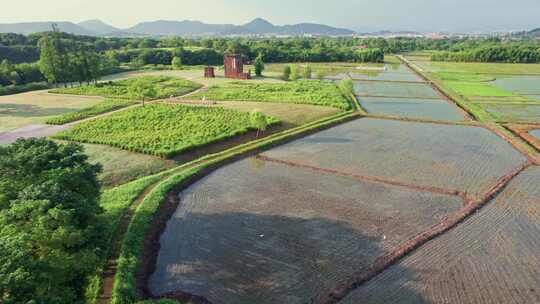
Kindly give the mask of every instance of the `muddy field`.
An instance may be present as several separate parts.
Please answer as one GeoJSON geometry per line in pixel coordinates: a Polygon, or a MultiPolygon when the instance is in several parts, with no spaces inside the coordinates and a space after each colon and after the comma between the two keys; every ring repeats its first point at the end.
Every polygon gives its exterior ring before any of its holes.
{"type": "Polygon", "coordinates": [[[313,166],[337,170],[357,175],[376,177],[406,183],[411,183],[426,187],[435,187],[452,191],[461,191],[473,196],[484,192],[501,177],[528,160],[506,142],[488,130],[480,127],[418,123],[364,118],[316,134],[264,153],[268,157],[313,166]]]}
{"type": "Polygon", "coordinates": [[[161,246],[156,271],[150,281],[150,290],[157,295],[180,290],[205,297],[214,303],[307,303],[335,285],[340,278],[348,276],[372,263],[377,257],[396,248],[405,240],[429,228],[460,208],[463,203],[460,197],[359,180],[352,178],[253,158],[233,164],[219,170],[180,194],[180,205],[161,238],[161,246]]]}
{"type": "Polygon", "coordinates": [[[366,303],[525,303],[540,303],[540,297],[540,239],[540,167],[533,167],[514,179],[501,194],[477,214],[455,229],[426,245],[367,284],[354,291],[343,303],[349,304],[366,303]]]}

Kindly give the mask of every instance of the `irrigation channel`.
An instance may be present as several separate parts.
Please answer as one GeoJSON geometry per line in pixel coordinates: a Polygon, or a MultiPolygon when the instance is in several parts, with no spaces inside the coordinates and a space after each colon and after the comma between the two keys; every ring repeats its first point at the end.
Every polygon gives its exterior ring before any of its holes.
{"type": "Polygon", "coordinates": [[[481,289],[483,293],[459,292],[461,287],[477,277],[504,275],[507,293],[498,297],[508,303],[526,303],[519,300],[540,298],[538,275],[540,262],[536,256],[540,223],[538,194],[540,179],[537,156],[522,148],[516,149],[514,139],[476,121],[431,83],[404,64],[395,70],[388,70],[377,79],[359,80],[363,76],[345,75],[355,79],[357,96],[367,115],[336,122],[332,127],[265,151],[257,151],[229,161],[184,184],[170,193],[168,203],[154,216],[153,231],[143,250],[138,286],[142,295],[151,298],[167,297],[203,303],[401,303],[400,298],[413,303],[454,303],[453,293],[460,293],[459,303],[491,303],[479,294],[506,293],[501,284],[489,284],[490,280],[480,281],[470,289],[481,289]],[[522,255],[509,257],[507,267],[488,261],[492,255],[501,256],[518,245],[524,249],[522,255]],[[433,110],[434,104],[452,110],[451,116],[444,110],[433,110]],[[414,103],[413,110],[403,110],[404,103],[414,103]],[[527,265],[520,264],[519,257],[525,257],[527,265]],[[394,287],[385,295],[387,283],[394,287]],[[445,276],[453,282],[445,287],[445,276]],[[473,258],[479,249],[483,255],[473,258]],[[374,107],[370,103],[387,105],[374,107]],[[489,227],[501,227],[493,232],[489,227]],[[514,286],[513,276],[519,277],[514,286]],[[497,210],[506,204],[506,210],[497,210]]]}

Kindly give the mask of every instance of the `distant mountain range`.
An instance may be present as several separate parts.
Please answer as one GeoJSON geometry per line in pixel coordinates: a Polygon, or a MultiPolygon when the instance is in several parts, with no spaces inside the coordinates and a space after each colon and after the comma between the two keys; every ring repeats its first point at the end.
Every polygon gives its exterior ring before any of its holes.
{"type": "Polygon", "coordinates": [[[167,21],[163,20],[148,22],[143,22],[127,29],[120,29],[107,24],[99,20],[88,20],[77,24],[70,22],[37,22],[6,24],[0,24],[0,32],[9,32],[25,34],[47,31],[51,29],[53,23],[56,23],[61,31],[79,35],[124,37],[129,36],[181,36],[185,37],[206,36],[296,36],[311,35],[334,36],[344,36],[356,34],[353,30],[312,23],[303,23],[292,25],[277,26],[261,18],[258,18],[244,25],[224,24],[209,24],[198,21],[167,21]]]}

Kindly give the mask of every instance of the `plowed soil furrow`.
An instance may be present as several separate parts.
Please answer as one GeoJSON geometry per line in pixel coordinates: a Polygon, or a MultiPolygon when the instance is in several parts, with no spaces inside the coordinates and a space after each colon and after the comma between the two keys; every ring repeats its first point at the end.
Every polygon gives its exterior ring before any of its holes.
{"type": "Polygon", "coordinates": [[[495,196],[487,206],[458,226],[420,248],[365,284],[359,287],[340,303],[476,303],[540,303],[540,254],[540,224],[537,219],[537,215],[540,210],[540,167],[533,166],[527,169],[509,182],[502,192],[495,196]]]}

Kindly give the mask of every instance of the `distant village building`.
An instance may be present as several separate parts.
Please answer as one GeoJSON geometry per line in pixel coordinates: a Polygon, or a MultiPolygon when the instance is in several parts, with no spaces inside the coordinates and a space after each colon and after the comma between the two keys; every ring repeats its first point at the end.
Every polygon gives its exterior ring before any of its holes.
{"type": "Polygon", "coordinates": [[[204,68],[204,77],[207,78],[215,78],[215,69],[216,68],[212,67],[209,66],[204,68]]]}
{"type": "Polygon", "coordinates": [[[242,56],[237,54],[227,54],[224,56],[225,78],[241,79],[246,80],[251,78],[251,70],[244,74],[243,68],[244,62],[242,56]]]}

